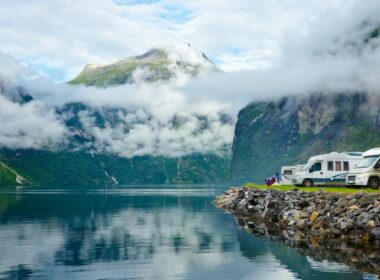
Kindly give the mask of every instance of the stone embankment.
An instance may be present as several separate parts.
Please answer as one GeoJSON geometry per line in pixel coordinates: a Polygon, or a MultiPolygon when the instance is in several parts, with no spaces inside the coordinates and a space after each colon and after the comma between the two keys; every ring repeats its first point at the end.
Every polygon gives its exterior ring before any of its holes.
{"type": "Polygon", "coordinates": [[[264,224],[271,231],[278,231],[285,235],[306,238],[311,237],[318,242],[325,240],[337,239],[356,244],[363,244],[375,243],[380,246],[380,194],[373,194],[361,192],[352,194],[332,193],[320,191],[316,192],[309,192],[295,189],[287,191],[281,191],[273,189],[264,190],[256,188],[242,187],[238,188],[232,188],[216,198],[215,205],[239,216],[249,218],[251,223],[264,224]]]}

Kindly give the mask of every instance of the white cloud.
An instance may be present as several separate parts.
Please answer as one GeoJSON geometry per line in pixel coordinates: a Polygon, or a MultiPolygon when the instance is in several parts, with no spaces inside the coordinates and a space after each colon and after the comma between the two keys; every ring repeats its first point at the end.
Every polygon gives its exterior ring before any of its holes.
{"type": "MultiPolygon", "coordinates": [[[[366,1],[365,6],[361,0],[344,0],[301,1],[288,0],[250,1],[208,0],[188,1],[180,3],[168,0],[156,1],[150,4],[125,1],[82,0],[76,1],[57,0],[53,2],[47,0],[35,1],[21,0],[17,1],[3,0],[0,7],[1,23],[0,28],[1,52],[11,54],[58,81],[64,81],[74,77],[86,63],[108,63],[132,55],[141,53],[153,46],[189,42],[211,56],[227,70],[255,69],[275,65],[288,54],[283,52],[293,41],[302,40],[311,30],[314,22],[323,23],[331,23],[330,19],[349,13],[342,25],[326,24],[326,31],[341,29],[351,22],[372,10],[374,16],[378,10],[378,1],[372,0],[366,1]]],[[[319,39],[328,38],[321,33],[319,39]]],[[[318,45],[325,43],[321,40],[318,45]]]]}
{"type": "Polygon", "coordinates": [[[221,154],[223,148],[228,148],[231,143],[233,135],[233,122],[231,121],[226,123],[222,121],[218,109],[214,108],[210,111],[201,111],[200,108],[177,108],[177,110],[173,110],[164,105],[157,110],[153,110],[147,111],[142,109],[132,110],[127,112],[120,110],[117,113],[118,124],[113,124],[109,121],[105,121],[104,128],[96,124],[96,119],[87,111],[82,111],[80,115],[80,120],[86,133],[94,137],[93,148],[98,152],[105,152],[122,156],[129,157],[146,155],[178,157],[196,152],[201,153],[214,153],[221,154]]]}
{"type": "Polygon", "coordinates": [[[65,142],[66,133],[67,133],[65,126],[57,119],[57,117],[53,111],[48,109],[41,103],[34,101],[22,105],[11,101],[0,95],[0,124],[0,147],[13,148],[58,148],[58,145],[65,142]]]}
{"type": "MultiPolygon", "coordinates": [[[[233,122],[223,122],[220,116],[225,112],[234,117],[238,110],[251,101],[269,99],[291,94],[303,94],[320,91],[331,92],[364,91],[379,93],[380,40],[376,39],[364,46],[365,35],[379,23],[380,5],[378,1],[368,1],[365,6],[359,1],[254,1],[249,3],[242,1],[197,1],[184,4],[170,16],[171,2],[162,1],[150,4],[116,5],[111,2],[101,2],[99,6],[83,0],[75,3],[60,0],[53,4],[42,1],[38,3],[24,2],[17,11],[11,11],[12,2],[7,2],[0,8],[0,12],[9,11],[2,21],[10,22],[28,11],[24,21],[17,21],[0,29],[0,38],[17,27],[18,31],[1,48],[13,53],[25,60],[37,58],[45,65],[70,69],[74,72],[88,62],[107,62],[141,52],[150,46],[176,44],[169,57],[193,62],[199,60],[199,53],[188,52],[177,41],[190,41],[200,49],[217,57],[226,68],[231,70],[256,68],[254,70],[212,74],[189,81],[164,85],[147,85],[140,83],[103,89],[57,85],[43,79],[26,80],[21,84],[48,108],[72,102],[83,102],[90,105],[93,109],[82,112],[80,119],[86,132],[95,139],[92,148],[129,157],[143,154],[176,156],[194,152],[216,152],[226,145],[231,145],[233,134],[233,122]],[[106,122],[104,127],[95,125],[92,113],[94,108],[105,113],[109,107],[120,111],[117,116],[119,123],[106,122]],[[21,47],[32,40],[36,43],[29,48],[21,47]],[[78,7],[85,4],[89,5],[81,14],[78,7]],[[43,32],[42,21],[51,23],[43,32]],[[176,126],[172,119],[179,119],[182,125],[176,126]],[[201,129],[205,117],[209,126],[201,129]],[[178,17],[178,10],[189,12],[178,17]],[[31,17],[38,12],[42,18],[31,17]]],[[[42,104],[31,110],[42,117],[42,104]]],[[[16,105],[17,110],[26,110],[23,105],[16,105]]],[[[136,77],[144,77],[143,69],[136,77]]],[[[51,112],[50,121],[57,117],[51,112]]]]}

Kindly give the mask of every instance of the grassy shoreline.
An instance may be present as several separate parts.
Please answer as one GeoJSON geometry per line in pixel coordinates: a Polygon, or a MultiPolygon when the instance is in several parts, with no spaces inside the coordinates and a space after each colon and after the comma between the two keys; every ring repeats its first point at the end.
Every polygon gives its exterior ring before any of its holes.
{"type": "Polygon", "coordinates": [[[243,186],[250,187],[255,187],[261,189],[274,189],[282,191],[285,191],[290,190],[295,188],[301,190],[305,191],[314,192],[321,190],[325,191],[326,192],[349,193],[363,192],[370,193],[380,193],[380,190],[375,190],[365,187],[367,188],[350,187],[352,188],[342,187],[338,187],[334,186],[334,187],[327,186],[309,187],[311,188],[303,187],[298,187],[290,185],[273,185],[269,187],[264,185],[258,185],[251,183],[247,183],[243,186]]]}

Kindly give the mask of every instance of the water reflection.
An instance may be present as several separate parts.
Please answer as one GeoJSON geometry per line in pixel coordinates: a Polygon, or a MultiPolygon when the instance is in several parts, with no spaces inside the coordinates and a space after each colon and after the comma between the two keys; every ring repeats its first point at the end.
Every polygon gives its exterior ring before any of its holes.
{"type": "Polygon", "coordinates": [[[321,279],[340,279],[343,272],[345,279],[359,279],[372,276],[358,273],[353,269],[342,266],[338,269],[325,269],[331,265],[300,254],[297,250],[290,248],[279,242],[275,242],[246,233],[237,226],[233,217],[215,209],[211,203],[215,194],[221,192],[220,187],[166,187],[162,187],[116,189],[107,191],[99,190],[89,192],[57,190],[0,194],[0,278],[5,279],[265,279],[321,279]]]}

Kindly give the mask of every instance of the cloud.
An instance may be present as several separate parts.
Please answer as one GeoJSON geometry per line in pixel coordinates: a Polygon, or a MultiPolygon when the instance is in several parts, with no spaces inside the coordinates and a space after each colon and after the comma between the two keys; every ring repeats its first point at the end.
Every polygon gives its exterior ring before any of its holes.
{"type": "Polygon", "coordinates": [[[209,153],[222,154],[228,150],[233,136],[233,124],[232,120],[225,121],[217,108],[209,108],[209,111],[203,111],[202,108],[192,108],[171,110],[168,106],[164,105],[155,110],[150,110],[141,108],[127,111],[119,109],[111,118],[108,112],[102,112],[106,120],[102,127],[98,125],[96,119],[91,111],[85,110],[80,112],[80,121],[87,134],[92,136],[94,140],[91,147],[94,151],[115,154],[125,157],[130,157],[147,155],[176,157],[196,153],[209,153]],[[116,123],[111,121],[117,119],[116,123]]]}
{"type": "Polygon", "coordinates": [[[54,111],[48,109],[41,103],[34,101],[24,104],[13,102],[0,95],[0,124],[0,147],[4,147],[12,149],[23,148],[34,148],[39,149],[44,148],[57,149],[58,145],[65,142],[67,131],[65,127],[57,118],[54,111]]]}
{"type": "MultiPolygon", "coordinates": [[[[171,6],[165,0],[148,4],[132,4],[124,2],[101,4],[102,10],[90,4],[84,26],[75,11],[71,16],[79,28],[71,40],[72,51],[67,52],[67,36],[73,32],[73,25],[60,17],[75,8],[63,2],[58,2],[58,6],[66,8],[55,12],[51,25],[46,32],[51,32],[48,42],[63,43],[57,49],[47,48],[41,37],[42,31],[38,22],[31,23],[32,33],[40,32],[36,39],[38,43],[31,50],[21,49],[34,57],[53,59],[53,63],[73,69],[84,61],[107,62],[123,57],[120,51],[138,53],[153,41],[158,45],[174,45],[170,52],[171,58],[194,63],[200,60],[200,52],[189,52],[188,48],[178,44],[178,38],[192,38],[199,49],[208,50],[224,64],[227,60],[231,69],[250,68],[255,69],[228,73],[215,73],[193,79],[181,79],[168,84],[146,84],[141,81],[133,85],[124,85],[104,89],[53,83],[44,78],[22,79],[18,82],[38,100],[30,111],[39,118],[44,110],[50,113],[50,121],[58,125],[69,116],[56,116],[52,110],[73,102],[81,102],[88,106],[79,113],[78,117],[85,134],[93,141],[86,147],[95,151],[112,153],[128,157],[139,155],[178,156],[195,152],[219,152],[232,143],[235,116],[240,109],[252,101],[273,99],[288,95],[301,95],[316,92],[342,92],[363,91],[379,94],[380,39],[367,40],[369,32],[380,25],[377,16],[380,12],[380,4],[376,1],[369,1],[364,5],[358,1],[302,1],[302,5],[296,1],[273,1],[256,1],[251,5],[238,1],[232,3],[221,1],[217,6],[211,1],[200,1],[184,4],[182,8],[190,12],[184,21],[163,16],[171,6]],[[106,120],[100,126],[95,115],[99,114],[106,120]],[[56,28],[61,28],[61,36],[54,36],[56,28]],[[126,39],[118,35],[122,28],[125,32],[126,39]],[[103,16],[101,28],[96,19],[103,16]],[[88,24],[92,24],[93,30],[88,36],[89,28],[88,24]],[[213,6],[216,13],[209,13],[213,6]],[[119,42],[118,48],[112,43],[119,42]],[[91,60],[89,54],[96,55],[91,60]]],[[[50,4],[42,6],[35,4],[34,8],[49,12],[50,4]]],[[[144,78],[144,68],[135,73],[136,80],[144,78]]],[[[20,111],[27,110],[26,105],[13,104],[20,111]]],[[[49,134],[44,143],[54,142],[49,134]]],[[[0,9],[7,9],[13,5],[9,3],[0,9]]],[[[53,16],[48,13],[42,13],[48,19],[53,16]]],[[[19,12],[29,6],[28,2],[19,12]]],[[[13,17],[8,15],[5,22],[13,17]]],[[[177,72],[179,78],[184,74],[177,72]]],[[[68,134],[62,133],[64,139],[68,134]]],[[[79,5],[87,2],[83,0],[79,5]]]]}
{"type": "MultiPolygon", "coordinates": [[[[235,1],[221,0],[217,2],[210,0],[185,1],[181,3],[168,0],[147,2],[86,0],[71,1],[57,0],[53,2],[48,0],[35,1],[21,0],[17,1],[3,0],[0,7],[1,23],[0,28],[1,52],[10,54],[56,81],[66,81],[71,79],[88,63],[107,63],[141,53],[145,50],[158,45],[188,42],[209,54],[226,70],[259,69],[278,64],[283,58],[286,46],[293,41],[301,40],[304,35],[310,32],[310,27],[316,22],[330,28],[323,29],[330,35],[330,29],[334,30],[349,23],[351,16],[355,19],[372,10],[374,15],[378,7],[377,0],[367,0],[364,6],[361,0],[342,1],[344,0],[300,1],[287,0],[249,1],[239,0],[235,1]],[[343,25],[322,24],[347,13],[351,13],[343,25]]],[[[317,45],[326,43],[320,40],[317,45]]],[[[323,38],[322,32],[318,38],[323,38]]]]}
{"type": "Polygon", "coordinates": [[[44,148],[55,149],[61,144],[65,143],[68,132],[66,127],[60,120],[52,108],[48,108],[44,103],[36,100],[25,102],[30,99],[27,91],[18,85],[23,81],[37,78],[36,72],[22,65],[15,59],[8,55],[0,54],[0,148],[8,148],[12,149],[23,148],[44,148]]]}
{"type": "Polygon", "coordinates": [[[193,98],[180,91],[173,88],[175,84],[149,84],[139,83],[132,85],[117,86],[105,89],[101,88],[52,84],[42,78],[26,82],[24,86],[48,107],[69,108],[66,104],[78,103],[87,104],[85,108],[81,109],[77,116],[72,112],[61,115],[66,121],[78,117],[83,134],[88,138],[93,140],[85,146],[95,152],[116,154],[121,156],[128,157],[147,155],[176,157],[194,153],[225,153],[229,148],[232,142],[234,127],[234,118],[229,112],[228,104],[211,100],[204,101],[200,98],[193,98]]]}

